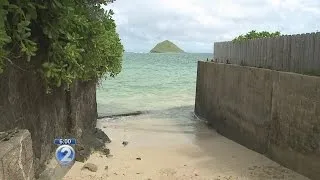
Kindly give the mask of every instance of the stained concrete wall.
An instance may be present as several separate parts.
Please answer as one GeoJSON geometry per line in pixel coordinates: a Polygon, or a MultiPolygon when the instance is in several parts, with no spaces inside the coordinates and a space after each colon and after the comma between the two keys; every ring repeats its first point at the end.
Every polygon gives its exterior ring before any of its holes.
{"type": "MultiPolygon", "coordinates": [[[[25,71],[9,64],[4,73],[0,75],[0,132],[9,130],[14,128],[27,129],[31,134],[33,147],[35,176],[39,175],[45,168],[46,162],[53,157],[53,153],[57,146],[53,144],[53,140],[58,137],[70,137],[77,138],[78,142],[82,141],[83,136],[88,134],[88,131],[93,131],[96,124],[97,115],[96,94],[96,86],[95,82],[78,82],[74,83],[68,92],[64,87],[53,89],[51,93],[47,95],[44,81],[38,74],[31,71],[25,71]]],[[[77,146],[82,148],[82,146],[77,146]]]]}
{"type": "Polygon", "coordinates": [[[207,62],[198,62],[198,69],[195,109],[195,113],[199,116],[205,119],[221,134],[247,147],[265,155],[287,167],[307,176],[313,179],[320,179],[320,78],[291,73],[280,72],[271,70],[227,64],[222,64],[207,62]]]}
{"type": "Polygon", "coordinates": [[[3,180],[33,180],[34,176],[32,142],[31,135],[28,130],[15,130],[17,131],[6,132],[0,133],[0,179],[3,180]]]}

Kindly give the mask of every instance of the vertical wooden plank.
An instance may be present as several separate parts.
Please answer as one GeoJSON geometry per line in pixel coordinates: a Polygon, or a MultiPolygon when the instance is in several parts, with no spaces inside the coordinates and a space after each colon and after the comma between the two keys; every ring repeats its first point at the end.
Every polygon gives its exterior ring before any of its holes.
{"type": "Polygon", "coordinates": [[[260,40],[262,41],[261,44],[261,51],[262,49],[261,54],[261,65],[264,69],[265,68],[265,64],[266,54],[266,40],[267,39],[263,38],[260,40]]]}
{"type": "Polygon", "coordinates": [[[273,60],[274,58],[273,63],[273,69],[278,70],[279,70],[278,67],[278,56],[279,58],[278,49],[279,44],[278,41],[278,37],[271,38],[273,39],[273,60]]]}
{"type": "Polygon", "coordinates": [[[229,53],[229,43],[228,42],[224,43],[226,44],[226,57],[225,61],[230,58],[229,53]]]}
{"type": "Polygon", "coordinates": [[[243,42],[239,42],[239,53],[240,61],[243,62],[243,52],[244,46],[244,42],[242,41],[243,42]]]}
{"type": "MultiPolygon", "coordinates": [[[[232,43],[230,40],[229,45],[229,49],[230,55],[229,53],[230,58],[230,62],[233,62],[232,50],[232,43]]],[[[234,64],[235,63],[233,63],[233,64],[234,64]]]]}
{"type": "Polygon", "coordinates": [[[315,33],[311,33],[308,39],[309,43],[308,58],[308,63],[309,67],[308,65],[309,70],[313,70],[313,66],[314,68],[316,64],[314,62],[314,53],[313,53],[315,50],[314,43],[315,45],[314,39],[315,33]]]}
{"type": "Polygon", "coordinates": [[[245,45],[243,45],[247,42],[243,41],[239,43],[240,49],[240,57],[241,61],[244,61],[243,57],[245,56],[242,54],[244,54],[243,51],[245,49],[245,45]]]}
{"type": "Polygon", "coordinates": [[[252,54],[252,40],[248,40],[250,41],[247,41],[247,52],[245,56],[245,59],[247,59],[247,64],[250,66],[252,66],[252,56],[251,58],[252,54]]]}
{"type": "Polygon", "coordinates": [[[225,44],[221,43],[220,52],[221,53],[220,57],[221,55],[220,60],[223,61],[224,57],[224,49],[223,51],[224,47],[224,45],[225,44]]]}
{"type": "Polygon", "coordinates": [[[273,58],[272,56],[273,60],[272,69],[279,70],[277,69],[278,59],[278,37],[272,38],[273,40],[272,52],[273,58]]]}
{"type": "Polygon", "coordinates": [[[282,67],[283,71],[289,71],[288,68],[288,53],[289,53],[288,49],[289,51],[288,46],[288,36],[286,35],[287,36],[283,36],[283,54],[282,67]]]}
{"type": "Polygon", "coordinates": [[[220,47],[220,43],[217,43],[216,46],[216,58],[219,59],[220,58],[219,55],[220,47]]]}
{"type": "Polygon", "coordinates": [[[235,56],[235,53],[234,44],[235,43],[231,42],[231,52],[232,62],[235,64],[237,64],[237,60],[235,56]]]}
{"type": "Polygon", "coordinates": [[[228,49],[229,53],[228,51],[229,55],[228,53],[229,58],[229,62],[232,63],[232,61],[233,57],[232,59],[231,48],[232,48],[231,45],[232,45],[230,41],[228,43],[228,49]]]}
{"type": "Polygon", "coordinates": [[[221,49],[221,43],[219,43],[218,50],[217,54],[219,54],[218,56],[219,62],[221,58],[221,52],[222,54],[221,49]]]}
{"type": "Polygon", "coordinates": [[[222,61],[223,57],[223,43],[220,43],[220,50],[219,55],[220,53],[219,57],[219,60],[222,61]]]}
{"type": "Polygon", "coordinates": [[[270,38],[270,63],[271,69],[274,69],[274,62],[275,58],[274,60],[274,54],[275,42],[274,38],[270,38]]]}
{"type": "Polygon", "coordinates": [[[278,39],[279,47],[278,45],[279,50],[278,48],[279,55],[278,59],[279,63],[278,61],[278,66],[279,70],[283,71],[283,37],[280,36],[278,39]]]}
{"type": "Polygon", "coordinates": [[[264,39],[262,38],[260,38],[260,67],[263,67],[263,63],[264,53],[263,55],[264,51],[264,39]]]}
{"type": "Polygon", "coordinates": [[[241,64],[242,60],[242,58],[241,53],[242,55],[241,50],[241,45],[242,43],[241,42],[237,42],[238,56],[241,64]]]}
{"type": "Polygon", "coordinates": [[[223,57],[223,50],[222,52],[223,44],[221,43],[219,43],[219,61],[221,61],[223,57]]]}
{"type": "Polygon", "coordinates": [[[292,53],[293,55],[293,70],[294,72],[298,72],[299,56],[299,35],[295,35],[297,36],[294,36],[294,49],[292,53]]]}
{"type": "Polygon", "coordinates": [[[251,56],[250,58],[251,53],[250,55],[251,51],[251,42],[249,39],[247,42],[246,40],[246,44],[245,48],[246,46],[246,51],[244,51],[245,55],[244,56],[245,61],[246,59],[246,63],[248,66],[252,66],[251,61],[251,56]]]}
{"type": "Polygon", "coordinates": [[[232,59],[231,61],[234,65],[236,62],[236,61],[234,57],[234,50],[232,41],[230,42],[231,48],[231,59],[232,59]]]}
{"type": "Polygon", "coordinates": [[[256,54],[257,48],[256,43],[256,39],[253,39],[251,43],[251,60],[254,67],[257,67],[256,62],[256,54]]]}
{"type": "Polygon", "coordinates": [[[237,54],[239,61],[240,63],[241,61],[241,51],[239,50],[241,50],[240,46],[240,42],[237,42],[236,44],[237,50],[237,54]]]}
{"type": "Polygon", "coordinates": [[[267,48],[266,58],[267,56],[266,61],[266,68],[270,69],[272,65],[272,58],[271,60],[272,56],[272,40],[271,38],[267,38],[267,46],[266,50],[267,48]]]}
{"type": "Polygon", "coordinates": [[[308,38],[310,35],[310,33],[306,34],[303,34],[302,36],[302,40],[303,46],[301,47],[302,49],[300,68],[300,72],[303,72],[301,73],[308,71],[308,65],[306,64],[310,63],[308,61],[308,51],[310,47],[309,46],[308,38]]]}
{"type": "Polygon", "coordinates": [[[307,72],[311,70],[310,65],[312,65],[312,62],[310,61],[311,55],[311,48],[312,50],[311,43],[311,35],[312,37],[311,33],[307,33],[304,37],[305,41],[305,45],[303,61],[302,67],[301,67],[304,72],[307,72]]]}
{"type": "Polygon", "coordinates": [[[226,50],[225,48],[226,52],[226,58],[225,60],[226,62],[229,58],[229,43],[228,42],[224,43],[226,44],[226,50]]]}
{"type": "Polygon", "coordinates": [[[224,55],[223,62],[225,62],[227,58],[227,44],[228,43],[224,42],[224,48],[223,46],[224,55]]]}
{"type": "Polygon", "coordinates": [[[252,42],[252,51],[251,49],[252,55],[252,60],[254,67],[257,67],[257,61],[256,63],[257,59],[256,55],[257,53],[256,54],[258,47],[256,42],[258,41],[256,40],[255,38],[252,42]]]}
{"type": "Polygon", "coordinates": [[[299,64],[298,66],[299,68],[298,72],[301,73],[305,70],[302,69],[304,63],[304,59],[306,46],[306,40],[305,38],[306,36],[302,34],[302,35],[299,36],[299,40],[300,44],[299,42],[300,47],[299,50],[300,50],[299,57],[299,64]]]}
{"type": "Polygon", "coordinates": [[[301,73],[301,61],[303,60],[301,60],[304,53],[303,54],[304,49],[303,44],[304,44],[302,35],[300,33],[297,37],[297,41],[296,41],[298,45],[297,51],[298,53],[296,54],[297,60],[296,68],[296,72],[301,73]]]}
{"type": "Polygon", "coordinates": [[[263,39],[261,38],[259,38],[259,67],[262,67],[263,55],[263,39]]]}
{"type": "Polygon", "coordinates": [[[254,46],[254,40],[251,40],[250,45],[250,58],[251,66],[255,67],[254,54],[255,47],[254,46]]]}
{"type": "Polygon", "coordinates": [[[278,66],[278,69],[283,71],[283,37],[279,36],[281,37],[278,37],[278,45],[279,43],[278,48],[278,55],[279,53],[278,58],[278,64],[277,62],[278,66]]]}
{"type": "Polygon", "coordinates": [[[255,58],[255,66],[258,67],[259,67],[259,53],[260,49],[259,42],[259,38],[257,39],[255,39],[255,44],[254,42],[255,48],[254,56],[255,58]]]}
{"type": "Polygon", "coordinates": [[[217,55],[217,47],[218,43],[214,43],[214,58],[218,58],[217,55]]]}
{"type": "Polygon", "coordinates": [[[252,44],[253,40],[249,40],[248,43],[248,49],[247,53],[248,59],[248,64],[249,66],[253,66],[252,55],[252,44]]]}
{"type": "Polygon", "coordinates": [[[224,50],[223,52],[224,47],[224,43],[221,43],[220,46],[220,53],[221,53],[220,57],[220,61],[223,61],[224,57],[224,50]]]}
{"type": "Polygon", "coordinates": [[[292,35],[289,35],[287,38],[287,44],[288,42],[287,46],[288,50],[287,59],[287,67],[288,71],[292,71],[291,63],[292,61],[291,53],[292,49],[292,35]]]}
{"type": "Polygon", "coordinates": [[[239,58],[238,55],[237,44],[235,41],[233,44],[234,52],[234,56],[236,60],[236,64],[238,64],[239,59],[238,61],[239,58]]]}
{"type": "Polygon", "coordinates": [[[314,68],[316,71],[320,71],[320,32],[317,32],[314,36],[314,57],[313,55],[314,61],[313,59],[314,64],[314,68]]]}
{"type": "Polygon", "coordinates": [[[255,56],[256,67],[260,67],[260,38],[256,39],[255,43],[256,47],[255,56]]]}
{"type": "Polygon", "coordinates": [[[233,57],[234,57],[236,62],[234,63],[238,64],[237,48],[236,43],[236,42],[233,42],[233,57]]]}
{"type": "Polygon", "coordinates": [[[225,56],[224,61],[225,63],[229,57],[228,56],[228,42],[225,42],[224,44],[225,46],[225,50],[224,48],[225,52],[225,56]]]}
{"type": "Polygon", "coordinates": [[[278,63],[279,65],[279,69],[282,71],[284,71],[283,64],[283,38],[281,35],[279,38],[279,63],[278,63]]]}
{"type": "Polygon", "coordinates": [[[239,58],[242,63],[243,60],[243,51],[242,53],[243,49],[243,42],[239,42],[238,44],[239,48],[239,58]]]}
{"type": "Polygon", "coordinates": [[[255,49],[256,47],[255,52],[255,57],[256,67],[257,67],[261,66],[259,65],[259,61],[260,53],[259,55],[260,49],[260,43],[259,45],[260,40],[259,42],[260,39],[256,39],[255,44],[255,49]]]}
{"type": "Polygon", "coordinates": [[[231,45],[232,45],[230,41],[228,41],[228,50],[229,62],[233,64],[232,61],[231,48],[232,48],[231,45]]]}
{"type": "Polygon", "coordinates": [[[213,57],[216,58],[216,43],[214,41],[213,48],[213,57]]]}
{"type": "Polygon", "coordinates": [[[242,48],[243,44],[242,46],[243,42],[238,42],[238,47],[239,53],[238,51],[240,62],[241,63],[243,61],[242,56],[242,48]]]}
{"type": "Polygon", "coordinates": [[[296,42],[297,36],[291,36],[291,46],[290,61],[290,71],[292,72],[296,72],[295,65],[297,63],[296,60],[295,53],[297,50],[297,44],[296,42]]]}
{"type": "Polygon", "coordinates": [[[250,54],[251,48],[250,44],[250,40],[249,40],[244,44],[246,44],[245,48],[247,49],[245,50],[243,55],[244,55],[243,59],[245,59],[246,63],[246,65],[251,66],[252,66],[251,63],[250,54]]]}
{"type": "Polygon", "coordinates": [[[220,61],[222,58],[222,52],[223,54],[222,49],[222,43],[219,43],[219,52],[218,50],[219,56],[218,57],[220,61]]]}

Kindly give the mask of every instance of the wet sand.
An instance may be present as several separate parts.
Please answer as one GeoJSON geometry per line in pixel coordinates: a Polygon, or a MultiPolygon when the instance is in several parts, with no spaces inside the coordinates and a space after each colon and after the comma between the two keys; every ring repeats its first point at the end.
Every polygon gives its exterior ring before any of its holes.
{"type": "Polygon", "coordinates": [[[93,153],[86,163],[90,162],[98,166],[97,172],[92,172],[86,169],[82,170],[84,163],[77,162],[64,177],[65,180],[90,179],[96,180],[100,179],[109,179],[116,180],[129,179],[145,180],[149,179],[156,180],[187,180],[191,179],[226,180],[278,180],[282,179],[293,180],[306,180],[308,179],[288,169],[283,167],[260,154],[250,150],[220,135],[213,130],[207,127],[205,123],[196,120],[192,116],[190,107],[185,107],[185,109],[173,109],[163,112],[155,112],[138,116],[99,120],[97,126],[105,131],[112,140],[112,142],[106,146],[111,150],[112,158],[98,153],[93,153]],[[128,145],[123,146],[122,141],[128,141],[128,145]]]}

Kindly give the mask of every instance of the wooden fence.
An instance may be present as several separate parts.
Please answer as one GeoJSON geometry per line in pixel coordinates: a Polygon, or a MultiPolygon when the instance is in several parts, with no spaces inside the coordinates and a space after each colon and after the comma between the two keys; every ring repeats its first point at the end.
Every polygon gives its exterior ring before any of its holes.
{"type": "Polygon", "coordinates": [[[214,59],[220,62],[228,62],[235,64],[272,69],[276,70],[302,73],[313,72],[320,72],[320,33],[307,33],[309,34],[288,35],[272,38],[262,38],[238,42],[234,42],[230,41],[226,42],[220,42],[214,43],[214,59]]]}

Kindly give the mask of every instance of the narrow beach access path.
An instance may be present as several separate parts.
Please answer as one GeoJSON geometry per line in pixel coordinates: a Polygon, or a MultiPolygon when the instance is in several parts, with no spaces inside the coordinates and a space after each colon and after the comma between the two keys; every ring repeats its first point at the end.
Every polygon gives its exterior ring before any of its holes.
{"type": "Polygon", "coordinates": [[[64,177],[65,180],[100,180],[104,179],[119,180],[193,180],[285,180],[306,180],[308,179],[270,160],[262,155],[248,149],[218,134],[212,129],[208,128],[206,124],[194,118],[192,114],[192,107],[181,107],[169,109],[165,111],[156,111],[136,116],[120,117],[99,120],[97,126],[105,131],[112,141],[112,142],[106,146],[110,149],[111,156],[107,156],[97,153],[92,154],[86,163],[93,163],[99,168],[94,172],[82,168],[85,163],[76,162],[69,172],[64,177]],[[124,140],[128,142],[128,145],[123,145],[124,140]]]}

